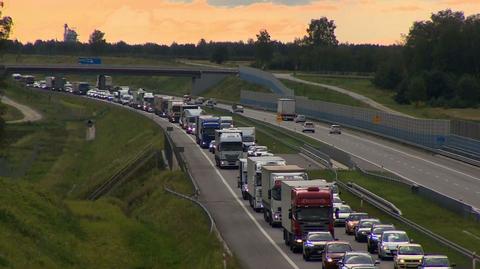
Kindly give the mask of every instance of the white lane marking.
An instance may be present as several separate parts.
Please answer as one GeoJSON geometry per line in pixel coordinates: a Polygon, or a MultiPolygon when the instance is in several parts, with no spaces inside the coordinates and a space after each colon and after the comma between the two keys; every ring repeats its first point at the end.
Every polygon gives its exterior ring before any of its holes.
{"type": "Polygon", "coordinates": [[[463,233],[464,233],[476,238],[476,239],[480,240],[480,237],[468,231],[464,230],[463,229],[463,233]]]}
{"type": "MultiPolygon", "coordinates": [[[[342,132],[343,133],[347,136],[357,139],[379,146],[405,155],[411,158],[414,158],[428,163],[445,169],[474,179],[480,181],[480,178],[478,178],[474,176],[468,174],[454,169],[434,162],[430,161],[400,150],[384,145],[362,137],[342,132]]],[[[327,130],[329,130],[329,128],[320,125],[316,125],[320,128],[327,130]]],[[[319,139],[315,137],[314,137],[312,138],[319,139]]],[[[327,142],[321,141],[325,143],[327,142]]],[[[374,162],[369,161],[372,163],[374,162]]]]}
{"type": "MultiPolygon", "coordinates": [[[[260,231],[274,247],[291,266],[295,269],[300,269],[291,259],[275,242],[268,234],[262,226],[258,222],[236,194],[225,179],[216,166],[206,154],[203,149],[200,148],[200,151],[214,169],[217,174],[220,178],[230,193],[245,212],[248,216],[254,223],[260,231]]],[[[196,142],[191,135],[186,136],[196,144],[196,142]]],[[[174,125],[176,127],[181,130],[179,127],[174,125]]]]}

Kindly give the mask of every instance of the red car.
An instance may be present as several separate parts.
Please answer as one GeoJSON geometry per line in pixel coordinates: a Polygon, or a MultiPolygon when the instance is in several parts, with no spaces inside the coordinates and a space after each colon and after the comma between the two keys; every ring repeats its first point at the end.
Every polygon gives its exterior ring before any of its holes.
{"type": "Polygon", "coordinates": [[[348,252],[352,251],[352,247],[351,247],[350,243],[342,241],[333,241],[331,242],[327,242],[324,248],[324,250],[322,254],[322,268],[325,269],[337,269],[338,267],[337,262],[342,259],[346,252],[348,252]]]}

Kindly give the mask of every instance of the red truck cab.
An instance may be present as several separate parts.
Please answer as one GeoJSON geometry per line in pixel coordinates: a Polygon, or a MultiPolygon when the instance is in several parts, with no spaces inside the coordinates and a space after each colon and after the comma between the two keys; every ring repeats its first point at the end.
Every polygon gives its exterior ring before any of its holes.
{"type": "Polygon", "coordinates": [[[284,231],[284,238],[287,245],[295,252],[301,248],[306,235],[310,232],[319,231],[329,231],[334,238],[333,200],[333,193],[331,188],[319,186],[301,187],[295,187],[294,183],[291,184],[290,195],[283,195],[283,191],[289,189],[289,181],[283,183],[282,188],[282,199],[282,212],[288,213],[288,218],[282,218],[282,224],[284,231]]]}

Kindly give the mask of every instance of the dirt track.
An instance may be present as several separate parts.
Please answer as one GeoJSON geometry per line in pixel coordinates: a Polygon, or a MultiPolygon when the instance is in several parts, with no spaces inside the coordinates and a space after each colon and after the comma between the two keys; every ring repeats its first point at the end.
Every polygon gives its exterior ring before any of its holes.
{"type": "Polygon", "coordinates": [[[16,102],[5,96],[1,96],[1,102],[8,105],[12,106],[16,108],[22,112],[24,116],[23,118],[19,120],[10,121],[6,122],[10,124],[15,123],[32,122],[41,120],[43,118],[41,114],[29,107],[25,105],[16,102]]]}

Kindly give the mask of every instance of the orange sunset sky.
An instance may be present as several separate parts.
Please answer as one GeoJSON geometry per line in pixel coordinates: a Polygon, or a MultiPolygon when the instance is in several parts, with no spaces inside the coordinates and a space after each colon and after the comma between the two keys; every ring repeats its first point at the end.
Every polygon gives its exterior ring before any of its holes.
{"type": "Polygon", "coordinates": [[[303,36],[310,19],[325,16],[336,21],[337,27],[336,34],[340,42],[391,44],[401,40],[401,33],[407,33],[413,21],[428,19],[431,13],[447,8],[464,11],[468,15],[480,13],[480,0],[321,0],[317,1],[301,0],[293,1],[281,0],[144,0],[5,0],[4,15],[12,16],[15,23],[12,39],[17,39],[24,42],[39,39],[62,39],[64,22],[77,29],[81,41],[87,41],[90,33],[95,29],[104,30],[108,42],[124,41],[128,43],[139,43],[152,42],[169,44],[175,41],[179,43],[197,43],[200,38],[218,41],[246,40],[254,37],[259,30],[264,28],[269,31],[273,39],[284,41],[291,41],[296,37],[303,36]]]}

